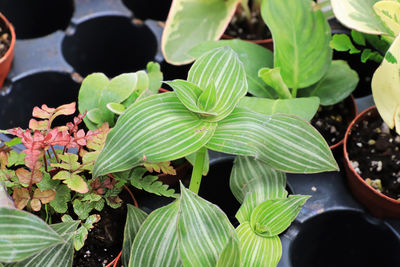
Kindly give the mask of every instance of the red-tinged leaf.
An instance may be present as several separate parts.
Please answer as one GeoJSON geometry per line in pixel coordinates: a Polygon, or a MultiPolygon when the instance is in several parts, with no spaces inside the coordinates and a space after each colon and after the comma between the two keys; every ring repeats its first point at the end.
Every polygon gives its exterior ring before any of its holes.
{"type": "Polygon", "coordinates": [[[9,153],[5,151],[0,151],[0,169],[5,169],[7,164],[8,164],[8,161],[9,153]]]}
{"type": "Polygon", "coordinates": [[[18,209],[22,209],[21,210],[25,208],[27,204],[30,199],[29,191],[25,188],[15,188],[12,196],[14,200],[15,205],[18,209]]]}
{"type": "Polygon", "coordinates": [[[28,185],[32,183],[33,184],[39,183],[42,179],[43,177],[43,173],[39,170],[41,169],[34,169],[33,173],[30,171],[23,168],[18,168],[15,173],[17,176],[20,182],[24,184],[28,184],[28,185]]]}
{"type": "Polygon", "coordinates": [[[32,209],[32,210],[36,211],[36,212],[41,210],[41,205],[42,205],[39,199],[33,199],[30,201],[30,205],[32,209]]]}
{"type": "Polygon", "coordinates": [[[42,204],[46,204],[55,199],[56,193],[56,191],[54,190],[48,190],[40,191],[40,190],[38,187],[34,192],[33,198],[35,199],[39,199],[42,203],[42,204]]]}
{"type": "Polygon", "coordinates": [[[26,184],[30,184],[31,178],[31,172],[23,168],[20,168],[16,170],[15,173],[21,183],[26,184]]]}
{"type": "Polygon", "coordinates": [[[18,128],[8,129],[7,131],[8,133],[16,136],[22,139],[24,135],[24,131],[19,127],[18,128]]]}
{"type": "Polygon", "coordinates": [[[111,179],[107,177],[104,181],[103,183],[103,187],[105,188],[112,189],[117,182],[117,180],[113,179],[111,179]]]}
{"type": "Polygon", "coordinates": [[[48,129],[48,127],[49,121],[47,120],[38,121],[34,119],[31,119],[29,122],[29,129],[34,130],[38,130],[40,131],[48,129]]]}
{"type": "Polygon", "coordinates": [[[49,125],[51,125],[52,121],[57,117],[61,115],[71,115],[75,112],[76,108],[75,109],[76,104],[75,102],[71,102],[73,103],[63,105],[57,108],[56,109],[54,113],[49,120],[49,125]]]}
{"type": "Polygon", "coordinates": [[[32,116],[37,118],[44,119],[49,119],[51,115],[52,115],[55,110],[56,109],[52,108],[46,107],[48,106],[44,104],[41,108],[37,107],[34,107],[32,114],[32,116]]]}
{"type": "Polygon", "coordinates": [[[83,131],[82,129],[77,132],[76,133],[74,137],[75,138],[75,142],[81,146],[85,146],[87,142],[86,138],[87,139],[91,137],[89,136],[88,138],[85,134],[84,129],[83,131]]]}
{"type": "Polygon", "coordinates": [[[86,145],[88,148],[96,151],[101,150],[104,146],[106,138],[110,130],[109,125],[108,123],[103,123],[94,133],[93,138],[89,139],[86,145]]]}

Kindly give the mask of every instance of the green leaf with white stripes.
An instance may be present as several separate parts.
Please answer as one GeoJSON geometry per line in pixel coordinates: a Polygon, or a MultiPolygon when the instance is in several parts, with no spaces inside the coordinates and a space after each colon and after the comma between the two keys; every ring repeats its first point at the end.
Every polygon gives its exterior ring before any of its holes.
{"type": "Polygon", "coordinates": [[[234,161],[230,178],[230,189],[237,200],[242,204],[245,199],[246,194],[252,192],[257,189],[263,190],[263,201],[267,199],[282,198],[287,197],[287,191],[285,190],[286,184],[286,174],[282,172],[275,170],[265,163],[250,157],[237,156],[234,161]]]}
{"type": "Polygon", "coordinates": [[[163,55],[167,62],[176,65],[180,65],[189,63],[195,59],[188,54],[191,48],[205,41],[214,40],[218,40],[225,30],[235,11],[239,0],[173,0],[163,33],[161,43],[163,55]]]}
{"type": "Polygon", "coordinates": [[[202,95],[203,91],[201,88],[194,84],[184,80],[173,80],[175,81],[170,81],[165,83],[167,84],[173,88],[176,94],[179,99],[190,111],[204,115],[217,115],[214,113],[208,113],[198,106],[197,101],[198,103],[198,98],[202,95]]]}
{"type": "Polygon", "coordinates": [[[148,215],[143,211],[129,204],[126,206],[128,207],[127,216],[126,222],[124,230],[124,236],[122,253],[121,257],[122,263],[125,267],[129,265],[129,259],[133,242],[140,227],[143,223],[148,215]]]}
{"type": "Polygon", "coordinates": [[[278,235],[288,228],[292,222],[296,217],[300,211],[302,207],[306,201],[311,196],[299,195],[291,195],[287,198],[275,199],[270,199],[265,201],[254,209],[251,215],[250,222],[251,227],[255,233],[263,237],[272,237],[278,235]]]}
{"type": "Polygon", "coordinates": [[[240,243],[236,232],[233,233],[235,234],[231,236],[226,245],[222,251],[219,257],[217,262],[216,267],[241,266],[240,251],[240,243]]]}
{"type": "Polygon", "coordinates": [[[178,267],[183,266],[179,256],[178,245],[177,220],[179,208],[179,202],[176,201],[166,206],[158,209],[151,213],[144,222],[138,232],[132,246],[129,263],[128,267],[135,267],[139,266],[144,267],[165,266],[172,267],[178,267]]]}
{"type": "Polygon", "coordinates": [[[288,192],[285,190],[286,182],[286,174],[272,168],[265,163],[250,157],[237,156],[235,159],[232,170],[230,180],[230,187],[232,192],[238,201],[242,204],[236,215],[236,217],[240,223],[250,221],[250,217],[254,209],[260,204],[269,199],[286,198],[288,192]]]}
{"type": "Polygon", "coordinates": [[[214,107],[216,103],[216,91],[214,83],[210,83],[209,85],[202,93],[199,97],[197,101],[197,106],[206,112],[214,107]]]}
{"type": "Polygon", "coordinates": [[[229,115],[233,110],[241,98],[245,96],[248,90],[246,75],[243,65],[234,51],[229,47],[220,47],[210,51],[198,58],[189,71],[188,77],[188,81],[196,85],[204,91],[211,86],[215,86],[215,106],[207,112],[218,114],[215,116],[211,116],[204,118],[210,121],[218,121],[229,115]]]}
{"type": "Polygon", "coordinates": [[[238,234],[240,240],[241,246],[241,258],[242,266],[244,267],[265,266],[272,267],[277,265],[281,257],[282,251],[282,247],[281,242],[278,236],[268,238],[262,237],[253,232],[248,222],[247,222],[240,225],[236,230],[238,234]]]}
{"type": "Polygon", "coordinates": [[[187,189],[181,183],[181,193],[178,222],[179,244],[179,250],[184,266],[216,266],[218,261],[219,266],[232,266],[230,267],[240,266],[240,253],[237,236],[233,227],[230,223],[226,215],[215,205],[201,198],[196,194],[187,189]]]}
{"type": "Polygon", "coordinates": [[[284,172],[301,173],[314,173],[318,172],[338,170],[338,166],[329,147],[323,137],[307,122],[295,116],[280,114],[275,114],[270,116],[259,114],[241,108],[237,108],[227,117],[218,123],[218,127],[206,146],[209,149],[227,153],[245,156],[251,156],[258,160],[264,161],[271,167],[284,172]]]}
{"type": "Polygon", "coordinates": [[[129,266],[151,267],[156,266],[228,266],[232,267],[240,266],[240,251],[239,240],[235,230],[224,213],[215,205],[201,198],[186,188],[181,183],[181,195],[179,199],[169,205],[156,210],[147,217],[138,232],[134,241],[131,252],[129,266]]]}
{"type": "Polygon", "coordinates": [[[281,75],[286,85],[290,88],[301,88],[306,87],[318,81],[325,73],[328,69],[332,58],[332,49],[328,46],[331,39],[330,28],[322,12],[317,8],[312,6],[313,1],[309,0],[263,0],[261,6],[261,14],[263,19],[271,31],[274,42],[274,68],[279,67],[281,75]]]}
{"type": "Polygon", "coordinates": [[[231,47],[236,53],[243,64],[246,72],[246,76],[248,84],[248,92],[255,96],[270,98],[274,99],[276,95],[274,90],[266,85],[258,75],[259,68],[268,67],[273,67],[273,53],[269,50],[259,45],[247,41],[236,39],[228,40],[210,41],[202,43],[198,45],[189,51],[189,54],[196,58],[200,57],[204,53],[218,47],[227,46],[231,47]]]}
{"type": "Polygon", "coordinates": [[[183,105],[174,92],[170,92],[151,96],[141,100],[130,106],[119,118],[115,126],[110,132],[107,137],[106,143],[95,164],[93,171],[95,177],[112,172],[117,172],[127,170],[139,165],[145,161],[152,162],[171,161],[193,153],[206,144],[211,137],[215,130],[217,124],[202,120],[195,114],[191,112],[183,105]]]}
{"type": "Polygon", "coordinates": [[[21,261],[39,252],[56,244],[64,243],[64,239],[53,230],[42,220],[38,217],[30,213],[21,210],[5,208],[0,208],[0,261],[5,262],[21,261]]]}
{"type": "Polygon", "coordinates": [[[69,221],[71,222],[66,222],[50,225],[52,229],[56,231],[65,241],[64,243],[53,246],[49,248],[43,250],[39,253],[21,262],[19,262],[6,266],[9,267],[27,267],[25,266],[34,267],[52,266],[57,267],[71,267],[73,263],[74,247],[73,249],[74,234],[76,229],[80,222],[78,221],[69,221]]]}

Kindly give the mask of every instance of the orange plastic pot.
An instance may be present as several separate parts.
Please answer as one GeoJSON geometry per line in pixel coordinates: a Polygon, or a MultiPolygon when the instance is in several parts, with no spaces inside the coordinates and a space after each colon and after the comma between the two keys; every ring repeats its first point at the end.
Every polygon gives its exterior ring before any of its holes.
{"type": "Polygon", "coordinates": [[[6,27],[10,30],[11,36],[11,41],[10,46],[8,50],[5,55],[1,58],[0,59],[0,88],[1,88],[4,82],[4,81],[8,74],[10,69],[14,54],[14,49],[16,38],[15,31],[13,26],[1,12],[0,15],[0,20],[4,21],[6,25],[6,27]]]}
{"type": "Polygon", "coordinates": [[[400,218],[400,201],[396,200],[385,195],[376,190],[371,186],[367,184],[363,178],[354,170],[349,159],[347,148],[348,140],[349,136],[358,124],[362,123],[363,120],[368,117],[379,117],[379,113],[374,105],[361,113],[351,122],[346,132],[344,140],[344,162],[347,180],[349,186],[354,196],[364,205],[365,205],[372,215],[382,218],[400,218]]]}

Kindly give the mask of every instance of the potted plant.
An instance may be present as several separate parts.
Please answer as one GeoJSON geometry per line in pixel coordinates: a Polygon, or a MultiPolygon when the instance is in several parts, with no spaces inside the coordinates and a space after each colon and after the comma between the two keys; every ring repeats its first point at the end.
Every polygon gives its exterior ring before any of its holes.
{"type": "Polygon", "coordinates": [[[352,122],[346,134],[344,152],[348,182],[354,194],[376,217],[400,217],[400,202],[397,195],[397,164],[391,165],[392,161],[396,162],[395,139],[398,139],[399,111],[399,86],[400,82],[398,78],[399,39],[398,35],[400,31],[396,19],[400,6],[398,2],[384,1],[372,1],[361,10],[355,7],[361,3],[361,1],[332,1],[332,6],[336,16],[346,26],[366,34],[378,35],[390,45],[379,67],[374,73],[371,84],[373,99],[376,106],[376,110],[372,107],[364,112],[352,122]],[[354,155],[359,149],[363,149],[367,153],[366,160],[358,161],[354,155]],[[393,136],[392,141],[384,141],[385,137],[393,136]],[[384,164],[385,156],[389,157],[389,162],[384,164]],[[386,175],[383,170],[387,170],[390,174],[386,175]],[[396,127],[397,133],[390,129],[396,127]],[[387,147],[382,151],[382,144],[387,147]],[[369,140],[365,141],[365,134],[369,140]]]}
{"type": "MultiPolygon", "coordinates": [[[[196,153],[194,167],[188,190],[181,185],[181,196],[174,202],[151,213],[141,227],[133,243],[131,253],[130,262],[131,266],[153,266],[174,265],[181,261],[190,262],[189,255],[194,242],[202,246],[204,250],[195,261],[208,258],[212,264],[218,261],[234,260],[233,265],[238,263],[238,239],[246,237],[250,228],[249,215],[243,209],[242,232],[238,237],[226,217],[214,206],[197,197],[204,168],[208,163],[206,159],[207,149],[256,158],[264,163],[263,167],[275,168],[289,172],[316,172],[336,169],[330,164],[334,161],[330,151],[324,140],[310,125],[300,118],[281,114],[263,115],[237,105],[247,92],[247,84],[244,69],[236,54],[228,46],[211,50],[197,59],[189,72],[188,80],[176,80],[167,82],[175,91],[145,98],[131,106],[120,116],[115,126],[108,136],[106,144],[97,161],[94,170],[94,176],[100,176],[111,171],[121,175],[128,172],[133,167],[148,161],[169,161],[187,155],[196,153]],[[227,257],[220,260],[214,255],[219,255],[227,244],[228,239],[227,257]],[[210,233],[217,242],[205,242],[206,233],[210,233]],[[156,138],[146,139],[146,136],[156,136],[163,135],[163,141],[156,138]],[[196,229],[191,226],[194,222],[198,222],[196,229]],[[182,205],[187,206],[187,211],[181,210],[182,205]],[[203,229],[198,234],[196,230],[203,229]],[[166,250],[161,247],[170,248],[166,250]],[[197,237],[202,234],[202,238],[197,237]]],[[[251,234],[257,242],[277,242],[275,232],[264,235],[266,239],[257,239],[259,235],[251,234]]],[[[250,200],[245,204],[253,207],[257,209],[259,203],[250,200]]],[[[286,201],[286,194],[282,194],[279,201],[285,202],[295,200],[290,197],[286,201]]],[[[264,261],[271,260],[276,264],[280,257],[264,258],[264,261]]],[[[262,247],[260,255],[271,247],[262,247]]],[[[142,218],[140,222],[147,216],[140,212],[142,218]]],[[[253,216],[264,214],[260,211],[253,216]]],[[[261,224],[258,229],[263,232],[261,224]]],[[[126,264],[126,256],[122,259],[126,264]]],[[[251,191],[250,187],[245,189],[251,191]]]]}
{"type": "Polygon", "coordinates": [[[13,25],[10,23],[4,15],[0,13],[0,88],[2,87],[3,83],[9,72],[13,58],[14,54],[14,49],[16,37],[13,25]]]}
{"type": "Polygon", "coordinates": [[[251,266],[259,264],[276,265],[280,257],[280,243],[277,235],[287,227],[296,215],[308,196],[286,196],[284,174],[274,168],[290,172],[316,172],[335,169],[324,165],[334,161],[331,152],[323,139],[310,125],[300,118],[282,114],[266,115],[254,112],[237,104],[247,91],[247,85],[244,67],[230,47],[220,47],[207,52],[197,59],[189,72],[188,80],[176,80],[167,82],[175,91],[145,98],[131,106],[120,116],[115,126],[108,136],[106,144],[97,161],[94,170],[95,177],[111,171],[121,175],[133,167],[147,161],[165,161],[195,153],[195,163],[188,191],[182,184],[178,199],[169,205],[158,209],[148,215],[139,210],[133,209],[126,226],[126,244],[133,244],[123,248],[122,261],[130,266],[174,266],[180,263],[217,265],[236,266],[242,261],[251,266]],[[220,209],[196,195],[199,189],[204,168],[208,163],[205,159],[208,149],[245,156],[238,158],[236,168],[232,177],[232,189],[243,204],[237,216],[241,224],[236,231],[220,209]],[[243,171],[247,168],[254,168],[259,174],[253,184],[254,173],[243,171]],[[283,209],[275,216],[269,212],[276,205],[283,209]],[[149,140],[145,136],[164,135],[163,141],[156,138],[149,140]],[[274,225],[280,229],[275,229],[268,223],[275,220],[280,221],[274,225]],[[271,188],[265,187],[266,183],[274,183],[271,188]],[[255,262],[253,255],[261,256],[255,262]],[[320,165],[323,158],[329,160],[320,165]],[[264,176],[267,171],[272,176],[264,176]],[[288,216],[278,216],[282,212],[288,216]],[[295,141],[301,135],[303,139],[295,141]],[[298,154],[307,155],[299,158],[298,154]],[[201,246],[201,251],[194,249],[201,246]],[[155,151],[163,152],[155,155],[155,151]],[[253,242],[245,242],[248,238],[253,242]]]}
{"type": "Polygon", "coordinates": [[[275,48],[273,54],[273,61],[271,52],[266,49],[238,40],[220,41],[211,41],[203,43],[190,50],[189,54],[195,58],[210,49],[225,45],[231,46],[238,54],[244,64],[249,82],[249,91],[254,97],[247,97],[242,100],[259,112],[272,112],[269,108],[271,99],[279,98],[281,104],[290,107],[299,115],[306,109],[314,109],[314,113],[307,120],[312,119],[312,123],[325,137],[332,149],[336,148],[342,144],[345,131],[348,125],[355,116],[357,112],[354,100],[350,95],[358,83],[358,74],[350,68],[346,62],[339,60],[332,60],[332,50],[329,45],[331,38],[329,26],[322,12],[317,9],[312,9],[312,1],[292,1],[290,7],[282,6],[280,1],[262,1],[261,8],[262,16],[273,35],[275,48]],[[303,104],[297,110],[294,103],[303,104]],[[283,16],[288,23],[281,25],[283,16]],[[319,112],[314,116],[319,106],[319,112]],[[302,23],[297,22],[302,19],[302,23]]]}
{"type": "MultiPolygon", "coordinates": [[[[194,192],[198,192],[202,175],[207,168],[207,148],[228,153],[256,157],[271,167],[290,172],[314,173],[322,171],[337,170],[337,165],[327,145],[318,132],[302,119],[290,115],[276,114],[267,116],[253,112],[245,108],[237,107],[237,103],[247,92],[246,76],[241,62],[229,47],[214,49],[198,59],[190,70],[188,81],[178,80],[168,82],[176,91],[146,97],[129,106],[119,117],[114,127],[107,135],[106,143],[101,153],[86,153],[81,157],[92,162],[97,158],[91,175],[91,189],[96,189],[94,182],[100,178],[100,183],[111,176],[118,182],[113,185],[122,187],[128,183],[153,192],[158,191],[173,197],[174,192],[159,184],[155,183],[152,177],[143,177],[146,172],[144,166],[162,166],[166,162],[195,153],[194,167],[189,189],[194,192]],[[153,138],[162,135],[163,139],[153,138]]],[[[32,251],[18,250],[19,246],[28,246],[18,236],[19,231],[26,231],[23,222],[15,228],[14,235],[2,235],[13,248],[1,260],[6,262],[23,260],[34,261],[45,256],[44,249],[52,248],[56,254],[59,238],[54,237],[54,231],[49,231],[57,242],[47,243],[32,251]]],[[[64,108],[51,110],[44,107],[34,114],[47,119],[43,122],[33,121],[30,128],[44,127],[44,141],[53,140],[53,134],[58,137],[68,136],[58,129],[48,130],[54,114],[65,113],[64,108]]],[[[66,173],[59,170],[54,176],[67,182],[78,174],[73,166],[77,166],[76,156],[68,154],[68,158],[62,156],[62,162],[55,163],[53,167],[66,169],[66,173]]],[[[73,137],[79,139],[69,139],[82,146],[82,142],[88,135],[76,129],[75,125],[84,118],[80,115],[74,124],[68,124],[73,137]]],[[[153,213],[156,222],[160,222],[167,211],[176,212],[177,201],[153,213]]],[[[0,223],[7,224],[9,216],[26,216],[30,218],[34,215],[8,208],[4,208],[5,215],[0,223]]],[[[181,198],[185,197],[188,204],[198,197],[181,187],[181,198]]],[[[80,206],[87,207],[94,196],[91,194],[82,196],[80,206]],[[85,205],[81,202],[90,202],[85,205]]],[[[228,225],[228,232],[233,234],[233,245],[237,248],[237,238],[232,227],[228,225]]],[[[30,164],[29,177],[33,177],[39,166],[30,164]]],[[[72,228],[79,224],[67,217],[66,222],[72,228]]],[[[168,235],[177,236],[175,231],[160,231],[168,235]]],[[[23,134],[22,130],[11,130],[11,133],[23,134]]],[[[68,243],[68,258],[71,253],[71,243],[68,243]]],[[[34,136],[40,135],[40,130],[35,130],[34,136]]],[[[40,156],[34,149],[31,155],[40,156]]],[[[86,189],[82,182],[78,189],[86,189]]],[[[208,204],[212,213],[215,208],[208,204]]],[[[38,223],[42,232],[43,223],[38,223]]],[[[76,242],[74,237],[67,242],[76,242]]],[[[163,224],[167,226],[174,227],[174,224],[163,224]]],[[[54,257],[46,257],[50,262],[54,257]]],[[[220,212],[218,218],[225,216],[220,212]]],[[[70,104],[67,110],[71,112],[70,104]]],[[[182,217],[191,220],[189,216],[182,217]]],[[[166,238],[167,243],[171,240],[166,238]]]]}

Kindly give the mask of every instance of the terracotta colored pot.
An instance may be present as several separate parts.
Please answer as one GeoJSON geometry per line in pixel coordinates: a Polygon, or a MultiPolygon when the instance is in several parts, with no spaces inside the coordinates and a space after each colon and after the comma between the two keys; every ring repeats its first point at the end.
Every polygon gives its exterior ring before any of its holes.
{"type": "Polygon", "coordinates": [[[14,49],[16,38],[16,37],[13,25],[10,23],[2,13],[0,13],[0,20],[4,21],[6,25],[10,31],[11,35],[11,41],[10,46],[8,50],[5,55],[1,58],[0,59],[0,88],[1,88],[4,82],[4,81],[8,74],[10,69],[14,54],[14,49]]]}
{"type": "Polygon", "coordinates": [[[363,204],[367,207],[371,214],[377,217],[400,218],[400,201],[391,198],[379,192],[371,186],[367,184],[363,178],[355,171],[350,162],[347,150],[347,146],[349,135],[354,127],[359,124],[367,117],[379,117],[379,113],[374,105],[361,113],[352,121],[347,130],[344,140],[344,154],[345,168],[348,184],[354,196],[363,204]]]}
{"type": "MultiPolygon", "coordinates": [[[[358,113],[357,105],[355,101],[355,99],[353,95],[351,95],[345,99],[345,103],[351,110],[351,115],[345,120],[352,122],[358,113]]],[[[344,142],[344,138],[337,142],[337,143],[330,146],[330,149],[333,151],[339,150],[337,149],[340,148],[344,142]]]]}
{"type": "MultiPolygon", "coordinates": [[[[256,40],[243,40],[253,43],[258,44],[272,51],[273,51],[273,42],[272,38],[268,38],[270,39],[256,40]]],[[[223,34],[221,38],[222,39],[228,39],[226,40],[234,39],[234,37],[226,34],[223,34]]]]}

